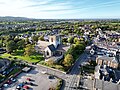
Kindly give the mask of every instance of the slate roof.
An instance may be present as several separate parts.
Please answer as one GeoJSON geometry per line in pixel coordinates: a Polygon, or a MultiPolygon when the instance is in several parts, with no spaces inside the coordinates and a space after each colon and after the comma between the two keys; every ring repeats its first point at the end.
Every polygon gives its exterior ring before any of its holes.
{"type": "Polygon", "coordinates": [[[98,56],[98,59],[102,60],[111,61],[117,63],[117,61],[115,57],[102,56],[98,56]]]}
{"type": "Polygon", "coordinates": [[[53,44],[49,45],[48,46],[48,47],[51,51],[52,52],[56,51],[56,49],[53,44]]]}
{"type": "Polygon", "coordinates": [[[120,90],[120,85],[118,83],[118,85],[114,83],[101,80],[96,79],[95,84],[95,88],[107,90],[120,90]]]}

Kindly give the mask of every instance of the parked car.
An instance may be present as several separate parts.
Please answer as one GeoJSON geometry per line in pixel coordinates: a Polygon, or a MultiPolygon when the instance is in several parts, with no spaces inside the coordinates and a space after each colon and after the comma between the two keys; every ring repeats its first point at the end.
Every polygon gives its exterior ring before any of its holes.
{"type": "Polygon", "coordinates": [[[25,85],[24,84],[23,89],[29,89],[29,86],[25,85]]]}
{"type": "Polygon", "coordinates": [[[9,85],[7,83],[2,86],[6,88],[9,86],[9,85]]]}
{"type": "Polygon", "coordinates": [[[25,84],[33,86],[31,85],[35,85],[31,82],[25,82],[25,84]]]}
{"type": "Polygon", "coordinates": [[[12,82],[13,81],[9,80],[8,79],[7,84],[11,85],[9,84],[12,84],[12,82]]]}
{"type": "Polygon", "coordinates": [[[26,80],[30,81],[32,79],[28,78],[26,80]]]}
{"type": "Polygon", "coordinates": [[[49,75],[48,78],[50,79],[54,79],[54,76],[53,75],[49,75]]]}
{"type": "Polygon", "coordinates": [[[13,82],[16,82],[16,79],[14,78],[9,79],[13,82]]]}
{"type": "Polygon", "coordinates": [[[24,85],[25,84],[21,83],[17,85],[16,89],[19,89],[20,90],[24,85]]]}
{"type": "Polygon", "coordinates": [[[46,71],[41,71],[42,74],[46,74],[46,71]]]}

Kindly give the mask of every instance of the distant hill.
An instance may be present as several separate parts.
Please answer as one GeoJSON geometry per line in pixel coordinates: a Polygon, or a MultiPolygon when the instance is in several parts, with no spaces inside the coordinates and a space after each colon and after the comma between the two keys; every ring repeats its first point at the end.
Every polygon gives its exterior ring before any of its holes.
{"type": "Polygon", "coordinates": [[[4,17],[0,17],[0,21],[21,21],[32,20],[36,20],[34,19],[23,17],[14,17],[10,16],[6,16],[4,17]]]}

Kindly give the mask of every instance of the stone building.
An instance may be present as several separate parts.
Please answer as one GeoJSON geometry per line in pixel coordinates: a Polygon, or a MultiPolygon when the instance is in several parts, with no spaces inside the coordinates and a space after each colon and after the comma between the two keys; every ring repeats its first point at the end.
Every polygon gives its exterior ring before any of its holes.
{"type": "Polygon", "coordinates": [[[101,66],[103,65],[104,66],[105,65],[109,67],[116,68],[118,68],[118,62],[116,58],[114,57],[102,56],[99,57],[99,55],[96,59],[96,63],[101,66]]]}

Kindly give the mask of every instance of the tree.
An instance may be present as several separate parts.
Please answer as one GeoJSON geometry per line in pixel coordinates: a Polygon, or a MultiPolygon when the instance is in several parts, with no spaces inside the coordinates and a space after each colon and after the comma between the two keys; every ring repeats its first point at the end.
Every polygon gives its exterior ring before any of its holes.
{"type": "Polygon", "coordinates": [[[73,39],[73,37],[69,37],[68,40],[68,42],[72,44],[73,42],[74,37],[73,39]]]}
{"type": "Polygon", "coordinates": [[[75,43],[76,45],[81,44],[80,40],[79,40],[75,43]]]}
{"type": "Polygon", "coordinates": [[[12,50],[16,50],[16,45],[14,41],[12,40],[11,40],[7,42],[6,47],[8,53],[10,53],[14,51],[12,50]]]}
{"type": "Polygon", "coordinates": [[[37,42],[38,40],[38,36],[33,36],[32,38],[33,42],[37,42]]]}
{"type": "Polygon", "coordinates": [[[39,40],[44,41],[44,35],[43,35],[39,37],[39,40]]]}
{"type": "Polygon", "coordinates": [[[30,44],[29,39],[27,37],[25,40],[25,44],[30,44]]]}
{"type": "Polygon", "coordinates": [[[23,49],[25,46],[25,41],[23,40],[21,40],[17,42],[17,45],[18,49],[23,49]]]}
{"type": "Polygon", "coordinates": [[[28,56],[32,55],[35,51],[34,47],[32,46],[34,45],[29,44],[27,45],[26,46],[25,50],[24,55],[28,56]]]}
{"type": "Polygon", "coordinates": [[[74,42],[75,44],[78,40],[77,36],[75,39],[74,37],[74,42]]]}
{"type": "Polygon", "coordinates": [[[14,42],[16,43],[21,39],[18,38],[14,38],[14,42]]]}
{"type": "Polygon", "coordinates": [[[4,47],[3,46],[3,43],[0,42],[0,48],[4,47]]]}
{"type": "Polygon", "coordinates": [[[67,38],[63,38],[62,41],[63,42],[67,43],[67,41],[68,43],[67,38]]]}
{"type": "Polygon", "coordinates": [[[47,65],[51,66],[55,64],[54,60],[51,59],[46,62],[47,64],[47,65]]]}
{"type": "Polygon", "coordinates": [[[64,61],[63,62],[64,66],[68,67],[72,66],[72,65],[74,61],[73,56],[71,54],[67,54],[65,57],[64,61]]]}
{"type": "Polygon", "coordinates": [[[74,53],[74,49],[75,51],[74,47],[75,48],[73,44],[68,50],[67,49],[66,55],[69,54],[73,55],[74,53]]]}

